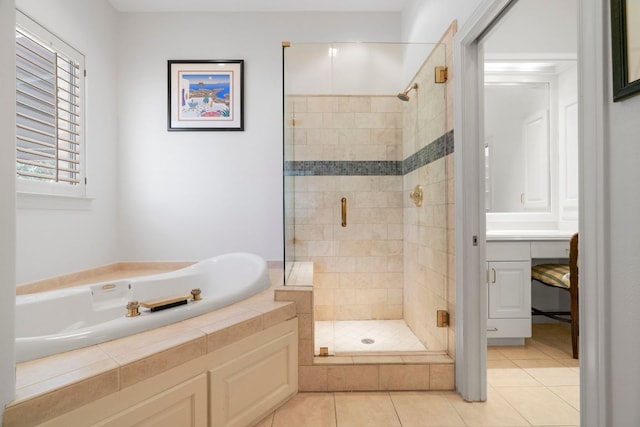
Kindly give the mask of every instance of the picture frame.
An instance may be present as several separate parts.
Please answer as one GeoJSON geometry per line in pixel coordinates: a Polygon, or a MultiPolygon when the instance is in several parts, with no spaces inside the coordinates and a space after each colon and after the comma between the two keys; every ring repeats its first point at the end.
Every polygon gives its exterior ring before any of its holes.
{"type": "Polygon", "coordinates": [[[244,60],[168,60],[168,131],[244,131],[244,89],[243,85],[244,77],[244,60]]]}
{"type": "Polygon", "coordinates": [[[623,100],[640,92],[640,2],[636,0],[611,0],[612,57],[613,97],[614,102],[623,100]]]}

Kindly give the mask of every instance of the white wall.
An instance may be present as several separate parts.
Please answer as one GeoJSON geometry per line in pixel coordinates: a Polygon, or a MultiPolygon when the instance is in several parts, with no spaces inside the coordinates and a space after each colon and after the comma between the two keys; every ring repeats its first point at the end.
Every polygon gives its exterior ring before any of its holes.
{"type": "Polygon", "coordinates": [[[4,113],[0,115],[0,350],[0,426],[2,422],[2,409],[6,403],[13,399],[15,393],[14,350],[15,274],[15,141],[15,25],[14,0],[0,0],[0,110],[4,113]]]}
{"type": "Polygon", "coordinates": [[[550,54],[550,57],[566,55],[570,57],[575,57],[577,49],[577,0],[518,0],[514,7],[508,11],[508,19],[503,20],[493,29],[485,45],[485,51],[494,54],[511,54],[515,52],[522,55],[532,54],[538,56],[542,54],[550,54]]]}
{"type": "MultiPolygon", "coordinates": [[[[605,161],[605,190],[609,200],[604,212],[608,220],[605,247],[609,247],[606,281],[600,285],[606,287],[610,319],[605,326],[610,342],[610,362],[607,368],[610,372],[610,382],[608,388],[611,405],[611,426],[640,425],[640,366],[637,355],[640,351],[640,336],[637,332],[640,325],[640,224],[637,217],[640,210],[640,198],[637,193],[640,180],[640,144],[638,136],[640,132],[640,95],[616,103],[612,102],[612,84],[609,76],[607,85],[609,102],[605,107],[605,116],[608,120],[608,135],[605,134],[605,149],[608,155],[605,161]]],[[[606,52],[605,58],[611,58],[610,52],[606,52]]]]}
{"type": "Polygon", "coordinates": [[[123,14],[120,19],[119,40],[120,51],[118,77],[119,159],[121,260],[197,260],[228,251],[251,251],[271,260],[281,260],[283,256],[282,161],[282,41],[302,42],[353,41],[400,41],[400,14],[370,13],[243,13],[155,14],[123,14]],[[167,132],[167,63],[168,59],[245,59],[245,132],[167,132]]]}
{"type": "Polygon", "coordinates": [[[117,126],[115,88],[118,83],[116,79],[117,47],[115,41],[118,16],[106,0],[55,0],[44,2],[36,0],[16,0],[16,7],[85,55],[87,72],[86,87],[86,124],[88,192],[94,199],[88,209],[72,209],[70,204],[58,203],[58,208],[49,210],[47,202],[42,209],[23,208],[20,199],[18,203],[16,232],[17,236],[17,284],[24,283],[111,263],[117,260],[117,204],[116,191],[119,172],[116,161],[117,143],[116,130],[117,126]]]}
{"type": "Polygon", "coordinates": [[[402,14],[402,37],[403,41],[412,42],[437,42],[453,20],[458,20],[458,29],[466,21],[482,0],[457,0],[453,1],[441,0],[408,0],[402,14]]]}

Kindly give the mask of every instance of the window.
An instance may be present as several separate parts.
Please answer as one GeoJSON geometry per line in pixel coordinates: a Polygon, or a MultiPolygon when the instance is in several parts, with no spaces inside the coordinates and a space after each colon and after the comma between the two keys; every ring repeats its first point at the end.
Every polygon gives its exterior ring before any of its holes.
{"type": "Polygon", "coordinates": [[[81,54],[18,11],[16,17],[16,157],[17,189],[21,192],[76,196],[85,197],[84,146],[84,59],[81,54]]]}

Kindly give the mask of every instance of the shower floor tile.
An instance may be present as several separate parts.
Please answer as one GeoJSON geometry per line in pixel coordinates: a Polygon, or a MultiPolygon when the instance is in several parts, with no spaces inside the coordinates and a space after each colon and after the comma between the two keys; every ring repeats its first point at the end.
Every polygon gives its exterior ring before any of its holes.
{"type": "Polygon", "coordinates": [[[318,356],[320,347],[328,347],[330,355],[344,355],[370,353],[381,354],[404,352],[418,353],[427,352],[426,348],[413,333],[403,320],[364,320],[360,321],[315,321],[315,342],[314,351],[318,356]]]}

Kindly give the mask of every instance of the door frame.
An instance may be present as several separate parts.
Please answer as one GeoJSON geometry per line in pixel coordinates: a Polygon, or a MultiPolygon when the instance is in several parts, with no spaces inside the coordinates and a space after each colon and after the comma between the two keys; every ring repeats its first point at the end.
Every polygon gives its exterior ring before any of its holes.
{"type": "MultiPolygon", "coordinates": [[[[607,16],[606,2],[599,0],[579,0],[578,5],[578,52],[579,144],[579,220],[581,269],[580,276],[581,297],[580,302],[580,377],[581,425],[585,427],[605,425],[610,413],[611,404],[607,397],[610,384],[606,368],[609,357],[606,335],[608,312],[604,287],[599,285],[605,282],[607,244],[605,240],[605,155],[604,144],[606,129],[604,106],[607,101],[605,48],[607,24],[605,20],[607,16]]],[[[454,105],[456,232],[456,389],[466,401],[484,401],[487,397],[486,370],[486,339],[487,297],[484,285],[486,254],[486,220],[483,208],[484,202],[480,189],[483,181],[483,145],[479,135],[480,81],[478,69],[478,42],[483,34],[514,0],[483,0],[454,38],[454,70],[455,80],[454,105]]]]}

